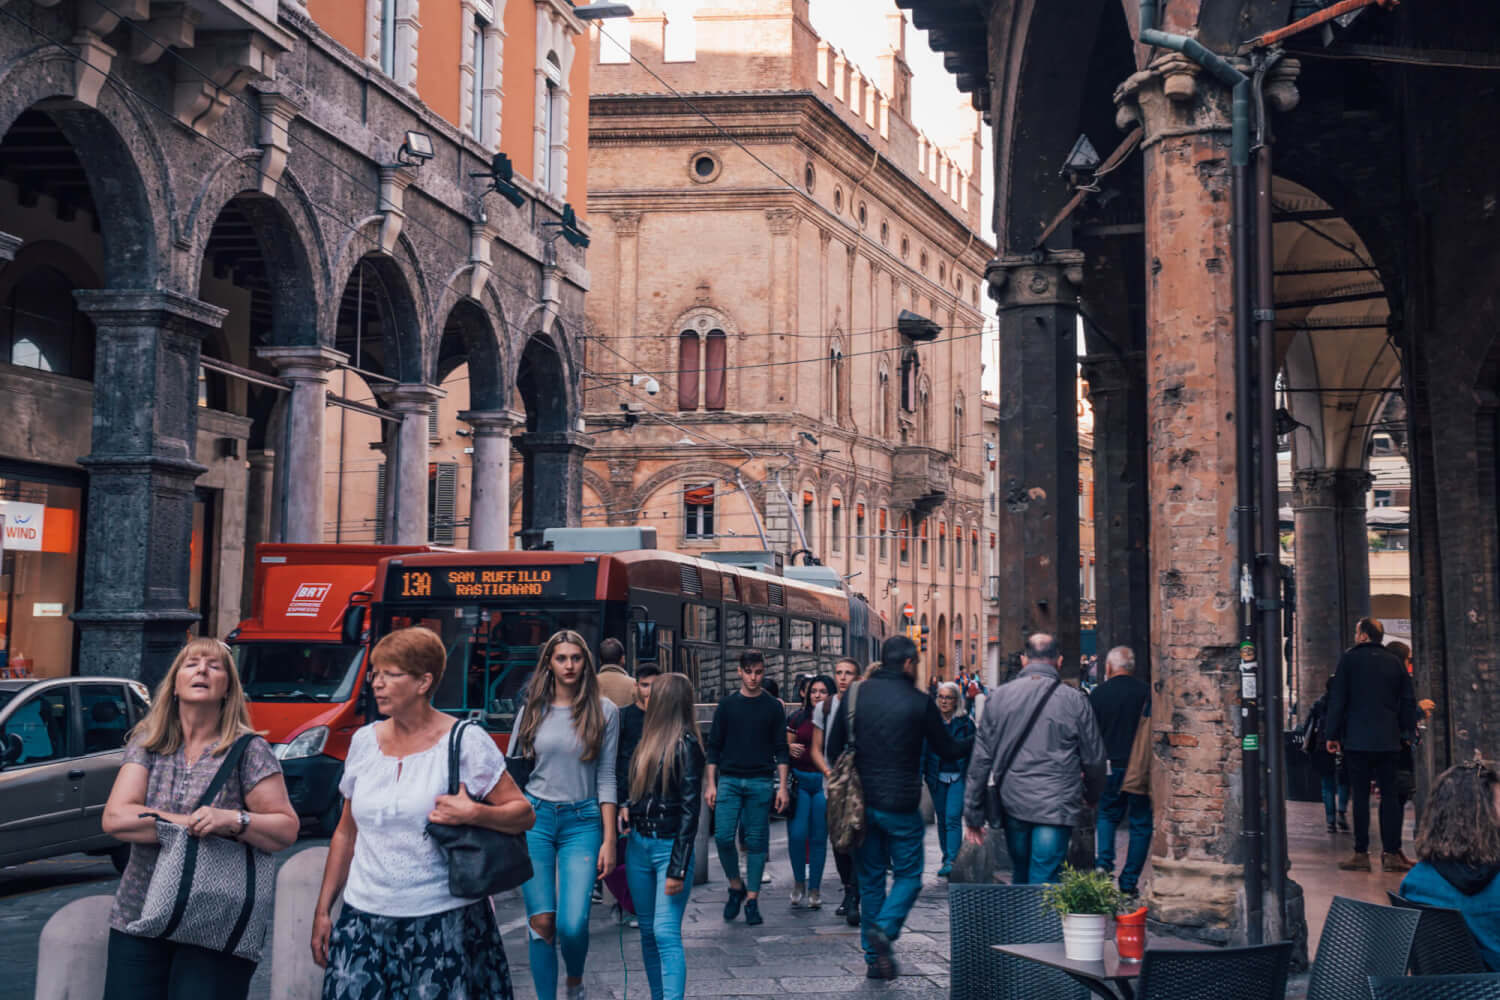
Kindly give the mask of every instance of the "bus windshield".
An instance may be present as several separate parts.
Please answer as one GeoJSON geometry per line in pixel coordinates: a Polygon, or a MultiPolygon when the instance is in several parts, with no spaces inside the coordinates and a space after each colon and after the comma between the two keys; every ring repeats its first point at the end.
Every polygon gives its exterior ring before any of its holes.
{"type": "Polygon", "coordinates": [[[381,634],[411,626],[426,626],[440,635],[447,650],[447,665],[433,702],[438,709],[454,713],[482,713],[488,730],[509,729],[521,704],[523,686],[536,668],[541,648],[554,632],[565,628],[579,632],[587,642],[592,656],[599,641],[599,611],[596,607],[550,608],[528,605],[523,608],[472,604],[416,606],[403,602],[399,607],[388,607],[381,634]]]}
{"type": "Polygon", "coordinates": [[[267,641],[240,643],[233,648],[247,699],[253,702],[345,701],[351,698],[363,651],[363,646],[332,643],[267,641]]]}

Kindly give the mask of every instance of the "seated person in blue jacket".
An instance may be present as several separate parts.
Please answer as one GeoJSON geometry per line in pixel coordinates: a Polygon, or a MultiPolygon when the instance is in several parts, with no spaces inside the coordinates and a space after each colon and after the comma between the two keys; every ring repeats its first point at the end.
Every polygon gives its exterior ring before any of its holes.
{"type": "Polygon", "coordinates": [[[1490,971],[1500,971],[1500,863],[1500,777],[1490,764],[1477,761],[1447,769],[1435,780],[1423,816],[1415,847],[1419,861],[1405,876],[1399,892],[1410,901],[1460,910],[1490,971]]]}

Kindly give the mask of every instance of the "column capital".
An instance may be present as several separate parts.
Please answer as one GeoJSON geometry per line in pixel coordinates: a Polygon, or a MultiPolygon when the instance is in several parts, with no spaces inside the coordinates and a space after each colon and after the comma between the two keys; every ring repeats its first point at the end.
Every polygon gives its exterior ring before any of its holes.
{"type": "Polygon", "coordinates": [[[406,415],[411,414],[426,413],[432,403],[446,397],[446,392],[440,388],[422,383],[400,383],[380,389],[376,389],[376,393],[386,407],[396,413],[406,415]]]}
{"type": "Polygon", "coordinates": [[[642,213],[633,211],[610,212],[610,217],[613,223],[616,234],[620,236],[638,236],[642,213]]]}
{"type": "Polygon", "coordinates": [[[1366,506],[1366,495],[1374,485],[1374,476],[1362,467],[1355,469],[1339,469],[1334,472],[1334,493],[1337,504],[1341,507],[1355,507],[1363,511],[1366,506]]]}
{"type": "Polygon", "coordinates": [[[1059,250],[1022,254],[1006,254],[989,261],[985,273],[992,299],[1004,306],[1039,306],[1069,304],[1076,301],[1083,278],[1084,254],[1076,250],[1059,250]]]}
{"type": "Polygon", "coordinates": [[[516,426],[524,427],[524,416],[514,411],[480,411],[466,410],[458,413],[458,419],[471,425],[476,437],[484,436],[509,437],[516,426]]]}
{"type": "Polygon", "coordinates": [[[157,289],[138,290],[80,289],[73,293],[79,309],[89,315],[96,325],[169,327],[184,332],[204,336],[208,331],[220,329],[228,311],[193,297],[169,290],[157,289]]]}
{"type": "Polygon", "coordinates": [[[1331,509],[1335,503],[1335,470],[1318,468],[1296,469],[1292,475],[1293,497],[1292,507],[1294,511],[1316,509],[1331,509]]]}
{"type": "Polygon", "coordinates": [[[552,432],[528,431],[515,438],[515,443],[524,453],[533,454],[543,452],[552,453],[573,452],[582,456],[594,448],[591,436],[583,432],[571,431],[556,431],[552,432]]]}
{"type": "Polygon", "coordinates": [[[1122,356],[1111,354],[1092,354],[1080,359],[1083,377],[1088,384],[1088,393],[1091,400],[1123,394],[1133,389],[1133,380],[1142,359],[1138,351],[1122,356]]]}
{"type": "Polygon", "coordinates": [[[257,349],[256,356],[274,366],[281,377],[294,381],[326,382],[326,374],[348,361],[348,354],[321,346],[270,346],[257,349]]]}
{"type": "MultiPolygon", "coordinates": [[[[1220,82],[1194,61],[1177,52],[1163,51],[1144,69],[1133,74],[1116,88],[1114,99],[1117,106],[1116,125],[1127,130],[1137,121],[1143,129],[1142,145],[1147,146],[1166,137],[1228,131],[1231,127],[1231,88],[1220,82]]],[[[1285,58],[1268,73],[1265,91],[1270,106],[1279,111],[1290,111],[1300,99],[1294,82],[1300,70],[1300,61],[1285,58]]],[[[1248,60],[1229,55],[1228,62],[1247,75],[1252,71],[1248,60]]]]}
{"type": "Polygon", "coordinates": [[[793,230],[800,214],[795,209],[785,208],[767,209],[765,215],[773,235],[780,236],[789,235],[793,230]]]}

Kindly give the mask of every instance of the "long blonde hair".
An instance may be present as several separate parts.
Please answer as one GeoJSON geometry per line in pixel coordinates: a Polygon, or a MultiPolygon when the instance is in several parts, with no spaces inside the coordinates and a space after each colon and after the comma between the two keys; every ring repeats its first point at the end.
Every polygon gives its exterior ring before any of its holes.
{"type": "Polygon", "coordinates": [[[631,763],[630,782],[630,801],[639,801],[656,778],[663,796],[677,776],[677,744],[685,734],[690,733],[701,742],[701,736],[696,717],[694,688],[687,677],[676,673],[658,675],[652,685],[650,699],[643,723],[642,736],[631,763]]]}
{"type": "Polygon", "coordinates": [[[551,636],[541,651],[537,667],[528,686],[521,726],[517,734],[520,754],[525,757],[535,757],[535,734],[552,706],[556,691],[556,678],[550,663],[557,645],[566,643],[579,646],[584,658],[584,669],[571,704],[574,730],[583,749],[581,760],[587,762],[595,759],[600,752],[604,738],[605,721],[594,661],[588,644],[580,634],[571,630],[560,630],[551,636]]]}
{"type": "Polygon", "coordinates": [[[217,757],[227,752],[239,736],[254,732],[242,683],[230,648],[218,639],[207,637],[194,637],[179,651],[169,669],[155,690],[149,712],[130,732],[129,739],[140,743],[145,750],[167,757],[182,747],[184,738],[175,690],[178,673],[187,660],[198,655],[214,655],[220,659],[228,678],[228,686],[220,710],[218,733],[212,754],[217,757]]]}

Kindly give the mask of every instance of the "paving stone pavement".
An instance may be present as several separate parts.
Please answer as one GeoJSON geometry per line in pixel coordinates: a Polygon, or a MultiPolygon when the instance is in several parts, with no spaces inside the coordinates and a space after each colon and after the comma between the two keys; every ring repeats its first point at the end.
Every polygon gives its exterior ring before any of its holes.
{"type": "MultiPolygon", "coordinates": [[[[687,956],[689,997],[781,997],[787,994],[816,994],[821,997],[940,998],[948,994],[949,942],[946,882],[934,876],[940,860],[934,828],[928,827],[923,891],[895,948],[903,975],[892,983],[867,981],[857,932],[833,912],[841,895],[831,853],[824,880],[825,907],[818,911],[789,908],[788,895],[792,884],[784,824],[773,823],[769,870],[774,880],[762,890],[762,927],[722,921],[726,882],[716,856],[710,859],[710,881],[693,889],[682,929],[687,956]]],[[[34,992],[38,939],[45,921],[61,906],[83,896],[113,893],[118,881],[108,859],[72,855],[0,871],[0,1000],[31,1000],[34,992]]],[[[618,925],[605,905],[592,909],[590,954],[585,980],[590,1000],[649,999],[638,930],[618,925]]],[[[528,966],[524,907],[518,891],[495,898],[517,1000],[536,1000],[528,966]]],[[[251,1000],[271,1000],[269,953],[252,981],[251,1000]]],[[[282,853],[283,860],[297,851],[325,841],[310,840],[282,853]]]]}

